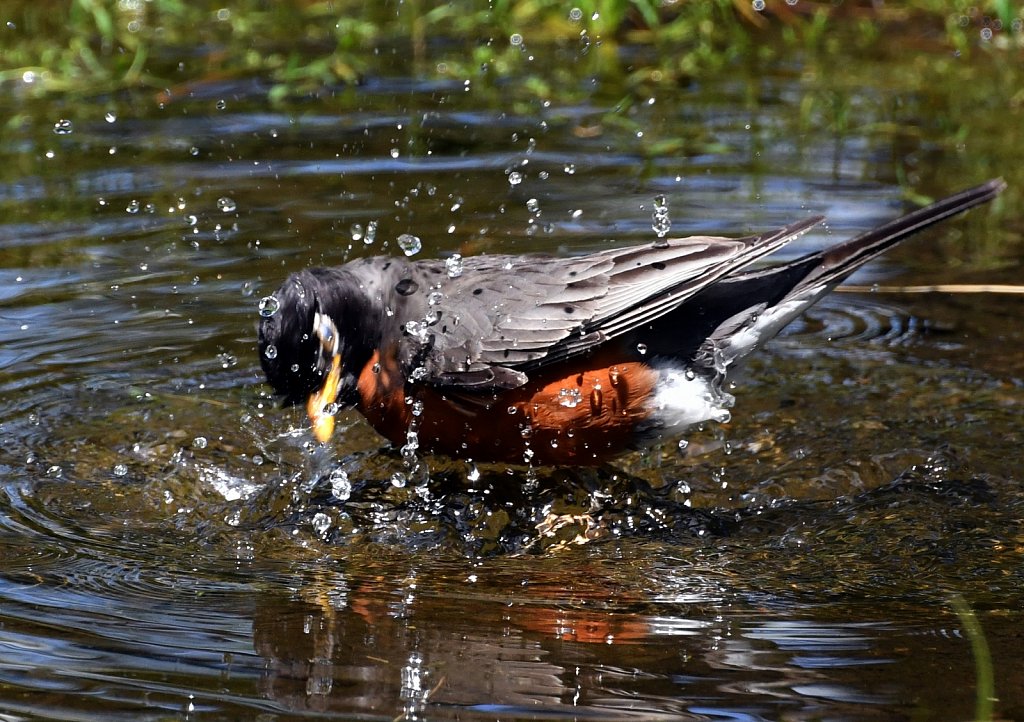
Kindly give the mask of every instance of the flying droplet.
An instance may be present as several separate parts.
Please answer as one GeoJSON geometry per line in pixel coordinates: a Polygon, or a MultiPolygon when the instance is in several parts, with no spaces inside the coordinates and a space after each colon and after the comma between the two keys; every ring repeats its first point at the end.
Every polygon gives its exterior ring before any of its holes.
{"type": "Polygon", "coordinates": [[[61,135],[70,135],[73,131],[73,124],[71,120],[65,119],[59,119],[54,125],[53,130],[54,134],[61,135]]]}
{"type": "Polygon", "coordinates": [[[330,474],[328,478],[333,496],[340,501],[345,501],[351,496],[352,486],[347,473],[341,469],[335,469],[330,474]]]}
{"type": "Polygon", "coordinates": [[[274,315],[280,308],[280,303],[275,296],[266,296],[259,301],[258,308],[260,316],[268,318],[274,315]]]}
{"type": "Polygon", "coordinates": [[[403,234],[398,237],[397,242],[399,246],[406,256],[412,256],[420,252],[422,245],[421,239],[414,235],[410,234],[403,234]]]}
{"type": "Polygon", "coordinates": [[[318,512],[312,517],[311,524],[314,530],[320,538],[325,538],[331,527],[331,520],[330,516],[323,512],[318,512]]]}
{"type": "MultiPolygon", "coordinates": [[[[654,209],[652,215],[652,227],[659,239],[663,239],[669,232],[671,228],[671,222],[668,209],[666,197],[663,195],[657,195],[654,201],[654,209]]],[[[657,242],[656,247],[661,247],[657,242]]]]}
{"type": "Polygon", "coordinates": [[[646,355],[648,348],[645,343],[638,343],[636,347],[637,352],[642,355],[646,355]]]}
{"type": "Polygon", "coordinates": [[[105,115],[106,122],[110,123],[114,123],[117,119],[117,115],[113,112],[107,112],[105,115]]]}
{"type": "Polygon", "coordinates": [[[137,199],[132,199],[128,204],[125,209],[127,213],[132,214],[138,214],[141,208],[141,204],[137,199]]]}
{"type": "Polygon", "coordinates": [[[449,278],[456,278],[462,275],[464,267],[463,259],[461,255],[456,253],[445,260],[445,264],[446,272],[449,278]]]}
{"type": "Polygon", "coordinates": [[[217,206],[222,212],[229,213],[236,211],[237,206],[234,200],[229,197],[220,197],[217,202],[217,206]]]}
{"type": "Polygon", "coordinates": [[[523,177],[521,173],[517,171],[511,171],[508,175],[508,181],[511,186],[516,186],[522,183],[523,177]]]}
{"type": "Polygon", "coordinates": [[[272,360],[276,358],[278,354],[278,351],[275,345],[271,344],[267,345],[264,351],[265,358],[272,360]]]}
{"type": "Polygon", "coordinates": [[[192,444],[194,448],[199,449],[205,449],[208,445],[208,441],[205,437],[201,436],[196,436],[193,440],[192,444]]]}

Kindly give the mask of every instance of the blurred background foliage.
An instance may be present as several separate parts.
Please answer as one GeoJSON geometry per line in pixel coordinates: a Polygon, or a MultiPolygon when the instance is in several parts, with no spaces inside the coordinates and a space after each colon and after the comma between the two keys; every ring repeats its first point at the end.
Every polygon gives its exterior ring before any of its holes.
{"type": "Polygon", "coordinates": [[[892,146],[894,157],[922,158],[920,170],[897,167],[914,178],[895,178],[913,200],[924,201],[919,188],[950,188],[950,179],[927,178],[927,168],[948,174],[948,165],[922,162],[930,154],[956,160],[967,179],[1001,173],[1011,184],[1004,203],[1014,204],[1024,180],[1024,151],[1017,139],[1024,96],[1024,7],[1009,0],[912,0],[886,3],[868,0],[505,0],[383,0],[241,0],[6,0],[0,13],[0,103],[2,126],[40,138],[52,131],[54,113],[68,112],[78,121],[99,120],[116,105],[119,115],[127,103],[137,118],[191,101],[222,102],[226,89],[235,88],[253,105],[299,114],[313,107],[340,114],[365,105],[374,87],[386,87],[389,99],[408,86],[410,126],[438,108],[505,113],[559,123],[564,109],[572,107],[571,131],[580,138],[600,135],[646,159],[681,153],[722,154],[728,149],[696,120],[684,131],[659,132],[654,97],[683,89],[713,98],[726,81],[746,83],[748,122],[756,124],[765,103],[783,102],[795,108],[776,136],[795,139],[822,130],[837,138],[836,163],[842,162],[839,144],[853,132],[892,146]],[[766,85],[767,67],[775,77],[789,73],[799,94],[780,98],[766,85]],[[433,83],[437,92],[430,98],[421,91],[433,83]]]}
{"type": "Polygon", "coordinates": [[[795,51],[840,62],[852,50],[882,53],[893,34],[948,51],[949,60],[974,52],[1005,54],[1006,62],[1018,62],[1024,42],[1022,11],[1009,0],[912,0],[903,3],[803,0],[562,0],[456,0],[451,2],[336,0],[245,0],[228,4],[220,0],[6,0],[0,13],[3,54],[0,81],[30,93],[94,94],[129,87],[153,87],[172,97],[181,83],[252,75],[270,82],[269,95],[276,102],[339,84],[360,83],[386,54],[404,75],[458,79],[490,85],[514,74],[528,93],[540,98],[593,92],[578,85],[579,68],[538,60],[536,48],[564,47],[575,65],[583,61],[597,82],[627,74],[633,83],[678,83],[720,72],[737,63],[760,63],[795,51]]]}

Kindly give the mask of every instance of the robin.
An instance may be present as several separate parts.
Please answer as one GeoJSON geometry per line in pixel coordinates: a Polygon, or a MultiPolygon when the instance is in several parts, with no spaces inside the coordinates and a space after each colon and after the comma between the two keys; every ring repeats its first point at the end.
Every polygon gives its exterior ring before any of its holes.
{"type": "Polygon", "coordinates": [[[782,264],[751,270],[751,264],[787,244],[824,219],[817,215],[764,234],[735,238],[697,236],[671,239],[566,258],[537,255],[487,255],[436,260],[378,257],[360,259],[338,267],[311,268],[291,274],[275,294],[261,300],[258,334],[260,360],[268,381],[286,405],[305,404],[317,440],[329,440],[337,411],[354,405],[378,432],[398,446],[480,461],[545,464],[591,464],[706,420],[727,420],[733,399],[721,387],[728,367],[756,349],[862,265],[914,233],[992,199],[1006,187],[1002,180],[993,180],[927,206],[842,243],[782,264]]]}

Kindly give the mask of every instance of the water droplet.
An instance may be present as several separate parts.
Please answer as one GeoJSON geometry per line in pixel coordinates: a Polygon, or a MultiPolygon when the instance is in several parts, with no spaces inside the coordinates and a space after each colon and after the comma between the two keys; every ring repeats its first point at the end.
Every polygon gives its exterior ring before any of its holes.
{"type": "Polygon", "coordinates": [[[508,181],[511,186],[515,186],[519,185],[523,181],[523,177],[521,173],[517,171],[512,171],[508,173],[508,181]]]}
{"type": "Polygon", "coordinates": [[[331,527],[331,520],[330,516],[322,512],[318,512],[311,518],[311,523],[314,530],[320,538],[325,538],[331,527]]]}
{"type": "Polygon", "coordinates": [[[529,198],[526,203],[527,210],[535,214],[539,213],[539,201],[535,198],[529,198]]]}
{"type": "Polygon", "coordinates": [[[424,403],[420,400],[416,400],[412,405],[411,412],[413,416],[418,417],[422,415],[424,408],[424,403]]]}
{"type": "Polygon", "coordinates": [[[407,480],[405,475],[400,472],[394,472],[390,478],[390,482],[394,488],[403,488],[406,484],[407,480]]]}
{"type": "Polygon", "coordinates": [[[107,112],[105,115],[106,122],[110,123],[114,123],[117,119],[117,115],[113,112],[107,112]]]}
{"type": "MultiPolygon", "coordinates": [[[[681,451],[685,451],[689,444],[688,440],[684,439],[680,439],[678,443],[678,449],[681,451]]],[[[687,486],[687,494],[689,490],[687,486]]],[[[682,481],[681,484],[682,486],[682,481]]]]}
{"type": "Polygon", "coordinates": [[[481,473],[479,469],[474,463],[470,461],[469,466],[466,477],[468,481],[475,482],[479,480],[481,476],[481,473]]]}
{"type": "Polygon", "coordinates": [[[447,276],[454,279],[462,275],[464,266],[462,255],[456,253],[445,260],[445,265],[447,276]]]}
{"type": "Polygon", "coordinates": [[[399,158],[400,154],[400,152],[398,148],[392,148],[389,153],[391,158],[395,159],[399,158]]]}
{"type": "Polygon", "coordinates": [[[268,318],[277,313],[280,308],[280,301],[273,295],[262,298],[259,302],[258,307],[259,315],[268,318]]]}
{"type": "Polygon", "coordinates": [[[237,206],[234,200],[229,197],[220,197],[217,202],[217,206],[222,212],[229,213],[236,211],[237,206]]]}
{"type": "Polygon", "coordinates": [[[762,12],[765,8],[765,0],[753,0],[752,5],[753,9],[757,12],[762,12]]]}
{"type": "Polygon", "coordinates": [[[278,354],[278,351],[275,345],[269,343],[266,347],[264,351],[265,358],[272,360],[276,358],[278,354]]]}
{"type": "Polygon", "coordinates": [[[523,41],[523,36],[519,33],[512,33],[510,36],[510,44],[513,46],[518,47],[522,45],[523,41]]]}
{"type": "Polygon", "coordinates": [[[362,240],[364,234],[362,225],[358,223],[353,223],[350,228],[350,234],[353,241],[358,241],[362,240]]]}
{"type": "Polygon", "coordinates": [[[136,214],[140,211],[141,207],[141,203],[136,199],[132,199],[128,204],[125,209],[127,213],[132,214],[136,214]]]}
{"type": "Polygon", "coordinates": [[[226,101],[223,99],[221,99],[216,102],[216,107],[218,110],[222,110],[226,109],[227,105],[226,101]]]}
{"type": "Polygon", "coordinates": [[[571,175],[575,174],[576,170],[576,165],[573,163],[566,163],[563,168],[565,174],[571,175]]]}
{"type": "Polygon", "coordinates": [[[581,9],[577,7],[573,7],[569,12],[569,17],[570,21],[574,22],[578,22],[582,19],[583,13],[581,9]]]}
{"type": "Polygon", "coordinates": [[[570,408],[574,408],[580,404],[583,399],[581,391],[577,388],[563,388],[559,390],[558,397],[559,404],[564,407],[570,408]]]}
{"type": "Polygon", "coordinates": [[[638,343],[636,347],[637,352],[642,355],[646,355],[648,348],[645,343],[638,343]]]}
{"type": "Polygon", "coordinates": [[[671,228],[671,222],[668,209],[666,197],[663,195],[657,195],[654,201],[654,209],[652,215],[652,227],[659,239],[663,239],[669,232],[671,228]]]}
{"type": "Polygon", "coordinates": [[[332,495],[340,501],[345,501],[351,496],[352,486],[347,473],[341,469],[335,469],[330,474],[328,478],[332,495]]]}
{"type": "Polygon", "coordinates": [[[507,407],[507,412],[509,415],[513,415],[517,413],[517,408],[514,406],[511,406],[507,407]]]}
{"type": "Polygon", "coordinates": [[[128,466],[122,463],[118,463],[113,468],[113,474],[118,477],[125,477],[128,473],[128,466]]]}
{"type": "Polygon", "coordinates": [[[422,242],[417,236],[409,234],[403,234],[398,237],[397,242],[399,246],[406,256],[412,256],[420,252],[422,248],[422,242]]]}
{"type": "Polygon", "coordinates": [[[415,381],[420,381],[424,379],[428,376],[428,372],[426,368],[422,366],[417,366],[419,367],[414,368],[410,374],[410,380],[415,381]]]}
{"type": "Polygon", "coordinates": [[[365,245],[370,245],[374,243],[377,230],[378,222],[374,220],[367,223],[365,235],[363,241],[365,245]]]}
{"type": "Polygon", "coordinates": [[[194,448],[199,449],[205,449],[208,445],[208,441],[205,437],[201,436],[196,436],[193,440],[192,444],[194,448]]]}
{"type": "Polygon", "coordinates": [[[54,125],[53,130],[54,134],[61,135],[70,135],[73,131],[73,124],[71,120],[65,119],[59,119],[54,125]]]}

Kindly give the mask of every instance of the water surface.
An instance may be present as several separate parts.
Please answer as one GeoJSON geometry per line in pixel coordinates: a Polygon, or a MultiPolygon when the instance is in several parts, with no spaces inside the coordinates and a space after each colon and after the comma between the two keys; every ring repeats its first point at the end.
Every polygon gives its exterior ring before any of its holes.
{"type": "MultiPolygon", "coordinates": [[[[1024,717],[1020,652],[1024,499],[1019,468],[1024,347],[1019,295],[902,293],[906,285],[1016,283],[1020,280],[1019,104],[997,124],[985,103],[951,103],[948,88],[911,92],[896,80],[928,53],[907,48],[836,79],[817,77],[801,58],[692,85],[652,88],[630,115],[631,127],[603,121],[627,88],[601,88],[586,103],[542,104],[514,113],[462,88],[388,66],[361,86],[275,106],[260,82],[214,81],[170,99],[149,91],[71,101],[32,99],[6,87],[0,108],[19,117],[0,142],[0,699],[10,719],[420,719],[949,720],[975,716],[978,665],[991,662],[1001,718],[1024,717]],[[424,255],[541,251],[566,255],[651,239],[654,198],[665,195],[675,233],[740,234],[824,212],[830,221],[779,254],[785,259],[855,233],[908,209],[907,191],[936,196],[999,175],[1012,181],[1005,201],[930,231],[851,279],[875,292],[835,294],[799,320],[736,377],[734,420],[689,435],[598,469],[524,469],[427,458],[417,475],[355,414],[344,414],[330,449],[315,449],[298,412],[278,410],[262,381],[255,349],[256,304],[293,269],[392,253],[402,232],[422,237],[424,255]],[[810,99],[832,93],[848,104],[853,123],[840,128],[810,99]],[[652,153],[654,139],[685,138],[677,154],[652,153]],[[970,129],[951,142],[950,124],[970,129]]],[[[954,79],[998,107],[1005,70],[978,53],[954,79]]]]}

